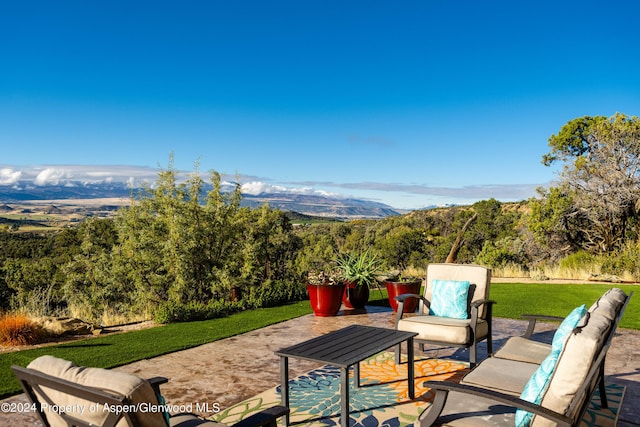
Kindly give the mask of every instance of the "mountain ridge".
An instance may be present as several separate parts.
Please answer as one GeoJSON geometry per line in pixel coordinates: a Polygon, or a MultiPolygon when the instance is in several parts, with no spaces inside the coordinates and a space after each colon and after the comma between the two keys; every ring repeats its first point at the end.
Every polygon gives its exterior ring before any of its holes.
{"type": "MultiPolygon", "coordinates": [[[[265,192],[258,194],[251,194],[243,193],[241,205],[256,208],[266,203],[273,208],[285,211],[297,212],[306,215],[346,219],[372,219],[400,215],[403,211],[379,202],[349,197],[334,197],[325,195],[284,192],[272,193],[265,192]]],[[[0,186],[0,203],[4,204],[31,201],[65,200],[70,202],[75,199],[130,198],[133,190],[125,183],[86,183],[78,182],[68,182],[63,185],[35,185],[29,182],[20,182],[10,186],[0,186]]]]}

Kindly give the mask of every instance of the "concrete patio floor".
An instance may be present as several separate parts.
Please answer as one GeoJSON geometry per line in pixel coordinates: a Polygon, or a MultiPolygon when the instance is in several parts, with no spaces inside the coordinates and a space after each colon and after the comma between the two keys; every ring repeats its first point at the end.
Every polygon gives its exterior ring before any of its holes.
{"type": "MultiPolygon", "coordinates": [[[[189,406],[194,412],[204,407],[223,409],[280,384],[279,358],[273,353],[279,349],[352,324],[359,324],[393,328],[394,314],[389,308],[369,307],[365,310],[343,310],[337,317],[317,317],[309,315],[240,335],[194,348],[126,365],[115,369],[146,377],[161,376],[169,377],[169,382],[161,387],[168,404],[189,406]]],[[[607,357],[606,372],[607,382],[613,382],[627,386],[618,426],[629,427],[640,426],[640,331],[619,328],[607,357]]],[[[523,335],[526,325],[525,321],[496,318],[493,323],[494,348],[499,348],[509,336],[523,335]]],[[[39,424],[32,413],[1,413],[0,425],[14,427],[39,424]]],[[[468,361],[468,351],[456,348],[429,349],[425,354],[432,357],[442,357],[468,361]]],[[[319,367],[318,363],[289,359],[291,377],[319,367]]],[[[537,337],[543,340],[549,340],[556,325],[541,323],[537,329],[537,337]]],[[[26,396],[19,394],[2,402],[26,402],[26,396]]],[[[480,346],[480,359],[486,358],[486,346],[483,342],[480,346]]],[[[204,416],[211,416],[215,413],[199,413],[204,416]]],[[[423,354],[416,350],[416,357],[423,354]]]]}

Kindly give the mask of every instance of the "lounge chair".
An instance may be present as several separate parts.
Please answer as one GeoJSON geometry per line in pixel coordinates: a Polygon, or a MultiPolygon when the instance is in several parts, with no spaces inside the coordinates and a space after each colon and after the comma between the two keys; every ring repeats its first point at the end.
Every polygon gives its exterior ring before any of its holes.
{"type": "MultiPolygon", "coordinates": [[[[458,384],[439,381],[430,381],[424,384],[434,393],[433,404],[424,411],[415,423],[415,427],[442,426],[452,427],[483,426],[503,427],[510,426],[552,426],[569,427],[578,426],[596,388],[604,389],[603,369],[607,352],[610,346],[618,324],[633,293],[627,296],[622,290],[615,288],[606,292],[587,310],[584,306],[576,308],[563,322],[556,333],[548,354],[540,364],[504,357],[517,356],[515,352],[503,352],[500,357],[491,357],[483,361],[466,375],[458,384]]],[[[515,339],[525,346],[533,343],[515,339]]]]}
{"type": "MultiPolygon", "coordinates": [[[[221,427],[225,425],[203,419],[192,413],[181,413],[170,416],[167,410],[171,407],[165,404],[160,392],[160,385],[167,382],[167,378],[155,377],[147,380],[128,373],[98,368],[79,367],[69,361],[46,355],[39,357],[30,363],[27,368],[13,366],[13,370],[20,381],[23,389],[37,411],[41,421],[47,427],[67,426],[136,427],[156,427],[160,426],[181,427],[221,427]]],[[[233,427],[266,426],[276,427],[276,419],[289,413],[289,409],[281,406],[276,406],[244,419],[233,427]]]]}

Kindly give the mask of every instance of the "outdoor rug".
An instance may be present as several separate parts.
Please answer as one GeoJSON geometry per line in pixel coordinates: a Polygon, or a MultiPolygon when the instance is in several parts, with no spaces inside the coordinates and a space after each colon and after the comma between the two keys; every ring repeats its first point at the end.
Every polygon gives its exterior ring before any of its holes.
{"type": "MultiPolygon", "coordinates": [[[[415,401],[408,400],[407,363],[395,365],[392,352],[383,352],[360,363],[361,388],[355,389],[352,371],[350,381],[350,426],[361,427],[372,427],[376,426],[399,427],[412,425],[419,415],[430,403],[433,397],[428,387],[424,387],[423,383],[428,380],[438,380],[459,381],[469,370],[468,363],[441,359],[416,359],[415,364],[415,401]]],[[[340,368],[327,365],[289,381],[291,416],[291,424],[298,426],[340,426],[340,368]]],[[[280,385],[224,410],[212,419],[230,425],[258,411],[281,404],[280,385]]],[[[624,387],[612,384],[607,389],[610,405],[609,410],[599,410],[599,397],[594,395],[593,404],[585,415],[583,427],[609,427],[615,425],[616,413],[624,393],[624,387]]]]}

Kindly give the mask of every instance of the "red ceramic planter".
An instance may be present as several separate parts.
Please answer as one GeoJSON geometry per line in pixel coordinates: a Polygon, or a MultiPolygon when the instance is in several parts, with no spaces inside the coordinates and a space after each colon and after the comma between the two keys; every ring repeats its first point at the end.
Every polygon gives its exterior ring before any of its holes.
{"type": "Polygon", "coordinates": [[[345,288],[345,284],[335,285],[321,285],[307,284],[307,288],[311,306],[316,316],[326,317],[329,316],[335,316],[340,309],[345,288]]]}
{"type": "MultiPolygon", "coordinates": [[[[387,289],[389,302],[394,312],[397,312],[398,304],[394,297],[404,294],[416,294],[420,295],[420,290],[422,282],[420,279],[412,282],[402,282],[384,281],[387,289]]],[[[420,300],[413,298],[405,301],[403,309],[403,313],[411,313],[415,311],[420,300]]]]}
{"type": "Polygon", "coordinates": [[[344,293],[342,298],[342,302],[346,308],[359,309],[363,309],[368,301],[369,299],[370,291],[368,286],[357,286],[351,283],[347,283],[345,287],[344,293]]]}

